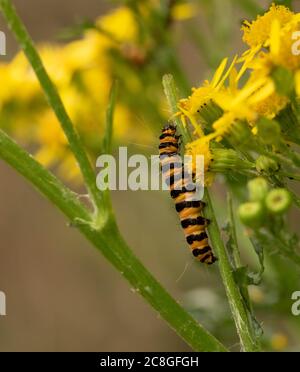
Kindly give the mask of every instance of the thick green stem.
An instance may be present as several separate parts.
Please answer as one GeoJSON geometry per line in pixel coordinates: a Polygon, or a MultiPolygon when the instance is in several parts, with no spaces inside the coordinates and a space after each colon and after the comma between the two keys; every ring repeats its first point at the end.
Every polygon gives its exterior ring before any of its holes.
{"type": "MultiPolygon", "coordinates": [[[[229,302],[234,321],[240,338],[242,349],[245,351],[255,351],[259,350],[259,346],[253,336],[246,309],[243,302],[239,288],[234,279],[233,273],[221,235],[215,215],[209,193],[207,189],[205,189],[205,198],[208,206],[205,209],[205,216],[212,221],[208,228],[209,234],[212,244],[212,246],[219,260],[219,267],[229,302]]],[[[170,74],[163,78],[163,83],[170,109],[171,115],[177,114],[177,89],[173,78],[170,74]]],[[[186,131],[179,117],[175,121],[183,137],[183,141],[189,141],[190,136],[186,131]]]]}
{"type": "Polygon", "coordinates": [[[225,347],[207,331],[169,295],[166,291],[135,256],[121,236],[112,215],[101,230],[97,229],[88,212],[78,200],[77,196],[67,188],[53,175],[36,161],[27,152],[22,149],[0,129],[0,157],[27,179],[69,219],[79,230],[107,259],[129,282],[133,289],[140,294],[179,335],[196,351],[227,351],[225,347]]]}
{"type": "Polygon", "coordinates": [[[243,351],[251,352],[258,351],[260,348],[253,334],[245,306],[238,286],[234,279],[233,272],[221,235],[208,190],[206,188],[205,193],[205,200],[207,204],[205,211],[205,217],[211,220],[208,230],[213,249],[219,260],[219,267],[229,302],[230,307],[240,340],[243,351]]]}
{"type": "Polygon", "coordinates": [[[0,0],[0,8],[11,30],[14,34],[24,52],[36,75],[46,96],[49,103],[57,117],[68,140],[70,147],[76,158],[80,167],[86,185],[92,200],[96,209],[99,209],[101,205],[101,196],[96,186],[95,177],[93,169],[80,139],[64,106],[56,88],[49,76],[29,34],[27,31],[25,26],[17,14],[11,0],[0,0]]]}

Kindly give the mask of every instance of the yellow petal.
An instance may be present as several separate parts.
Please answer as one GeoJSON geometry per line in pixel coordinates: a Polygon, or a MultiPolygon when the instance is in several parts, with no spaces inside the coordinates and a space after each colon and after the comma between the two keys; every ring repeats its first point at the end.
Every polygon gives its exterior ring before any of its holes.
{"type": "Polygon", "coordinates": [[[295,80],[296,92],[299,97],[300,97],[300,70],[298,70],[295,75],[295,80]]]}
{"type": "Polygon", "coordinates": [[[274,82],[270,80],[270,81],[267,82],[266,85],[259,89],[257,93],[253,94],[254,95],[250,97],[252,98],[249,98],[248,102],[251,106],[251,104],[255,104],[264,100],[269,97],[269,96],[275,92],[275,86],[274,82]]]}
{"type": "Polygon", "coordinates": [[[270,40],[270,50],[272,55],[277,56],[279,55],[280,51],[280,23],[278,19],[275,19],[272,23],[271,27],[270,40]]]}
{"type": "Polygon", "coordinates": [[[217,69],[212,80],[211,85],[214,87],[216,87],[220,81],[223,74],[225,70],[228,60],[228,58],[224,58],[217,69]]]}
{"type": "Polygon", "coordinates": [[[227,71],[224,75],[223,77],[218,84],[217,89],[221,87],[222,86],[229,75],[234,67],[236,63],[238,56],[236,55],[233,60],[230,66],[227,71]]]}

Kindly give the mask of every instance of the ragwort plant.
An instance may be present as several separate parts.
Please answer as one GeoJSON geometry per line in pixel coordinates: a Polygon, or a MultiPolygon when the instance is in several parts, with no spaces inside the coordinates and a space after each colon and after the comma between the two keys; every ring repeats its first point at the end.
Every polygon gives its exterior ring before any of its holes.
{"type": "MultiPolygon", "coordinates": [[[[269,11],[252,22],[246,21],[243,25],[243,40],[249,48],[240,56],[235,56],[230,64],[227,58],[222,61],[211,80],[189,93],[189,83],[177,60],[172,44],[162,31],[172,22],[172,17],[189,18],[194,9],[190,4],[175,4],[157,10],[154,5],[144,8],[134,1],[95,24],[87,24],[83,39],[59,48],[58,55],[63,56],[62,80],[53,81],[44,65],[44,59],[54,59],[48,49],[36,48],[10,0],[0,0],[0,8],[26,57],[18,55],[12,64],[0,67],[8,73],[17,67],[26,78],[26,93],[22,98],[21,112],[17,119],[22,121],[25,113],[39,117],[38,127],[32,131],[35,141],[42,145],[34,157],[17,145],[4,131],[0,130],[0,156],[28,180],[65,215],[68,220],[96,247],[130,284],[195,351],[227,351],[226,347],[201,325],[173,299],[136,257],[126,243],[118,230],[108,191],[100,192],[96,187],[94,170],[89,159],[98,151],[111,153],[113,133],[121,143],[124,132],[115,124],[120,119],[132,126],[131,112],[135,107],[131,103],[118,101],[116,84],[113,84],[110,95],[100,95],[94,82],[101,79],[111,86],[115,70],[120,72],[120,88],[136,93],[136,106],[149,112],[148,120],[155,121],[155,132],[165,116],[150,98],[157,89],[154,83],[144,101],[139,96],[143,85],[158,75],[153,66],[158,64],[161,75],[168,70],[176,77],[177,88],[172,75],[166,75],[163,80],[164,91],[169,105],[170,117],[181,133],[185,152],[191,155],[205,155],[205,197],[207,204],[204,215],[212,221],[208,229],[212,247],[219,259],[218,264],[242,351],[261,351],[262,328],[254,314],[248,289],[249,285],[258,286],[263,279],[266,254],[276,253],[299,267],[298,237],[289,230],[286,217],[292,205],[300,208],[300,199],[290,188],[290,180],[299,181],[300,109],[299,103],[300,87],[300,56],[293,53],[293,33],[299,30],[300,17],[284,6],[272,5],[269,11]],[[226,242],[219,227],[209,189],[219,174],[224,178],[228,192],[228,223],[224,230],[227,236],[226,242]],[[78,196],[40,163],[51,167],[58,157],[64,160],[60,173],[70,170],[68,179],[82,177],[91,201],[91,209],[83,204],[78,196]],[[237,230],[237,217],[241,220],[247,232],[246,236],[257,255],[260,265],[258,272],[251,271],[242,261],[237,230]],[[97,129],[90,120],[94,107],[100,105],[108,107],[101,119],[102,135],[87,146],[97,129]],[[144,34],[136,24],[136,18],[146,15],[144,34]],[[115,29],[113,19],[117,24],[120,15],[127,20],[125,28],[115,29]],[[126,85],[122,80],[123,73],[129,73],[131,86],[126,85]],[[94,63],[98,57],[105,68],[99,72],[94,63]],[[156,33],[150,26],[160,24],[161,32],[156,33]],[[29,64],[38,79],[39,85],[28,70],[29,64]],[[40,98],[39,89],[44,92],[47,102],[40,98]],[[80,57],[83,47],[88,61],[80,57]],[[88,127],[81,126],[80,122],[91,123],[88,127]],[[44,124],[51,135],[45,136],[44,124]],[[132,63],[139,72],[131,70],[132,63]],[[74,90],[67,89],[72,82],[74,90]],[[144,80],[139,81],[136,76],[142,76],[144,80]],[[179,100],[182,94],[188,97],[179,100]],[[29,104],[35,103],[30,111],[29,104]],[[83,98],[85,104],[79,104],[83,98]]],[[[190,36],[207,58],[212,67],[220,57],[207,52],[208,48],[194,24],[187,28],[190,36]]],[[[16,122],[10,125],[14,114],[3,104],[2,126],[26,141],[26,130],[20,131],[16,122]]],[[[238,3],[244,4],[250,14],[261,12],[251,1],[238,3]]],[[[6,85],[11,89],[7,98],[8,102],[16,87],[7,76],[6,85]]]]}

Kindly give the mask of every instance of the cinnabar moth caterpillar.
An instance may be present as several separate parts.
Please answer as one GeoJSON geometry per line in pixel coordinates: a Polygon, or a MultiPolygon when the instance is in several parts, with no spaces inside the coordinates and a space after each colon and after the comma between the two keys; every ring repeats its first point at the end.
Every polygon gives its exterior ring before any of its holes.
{"type": "Polygon", "coordinates": [[[206,230],[209,221],[202,217],[201,212],[205,205],[203,202],[196,200],[195,195],[196,191],[195,187],[191,189],[191,184],[192,176],[184,168],[179,152],[180,147],[179,140],[180,136],[176,135],[176,126],[169,124],[162,129],[162,133],[160,137],[159,153],[162,173],[165,180],[170,189],[171,195],[175,202],[175,206],[180,218],[182,227],[185,234],[186,240],[190,247],[193,255],[200,262],[210,265],[214,263],[217,259],[214,255],[208,241],[206,230]]]}

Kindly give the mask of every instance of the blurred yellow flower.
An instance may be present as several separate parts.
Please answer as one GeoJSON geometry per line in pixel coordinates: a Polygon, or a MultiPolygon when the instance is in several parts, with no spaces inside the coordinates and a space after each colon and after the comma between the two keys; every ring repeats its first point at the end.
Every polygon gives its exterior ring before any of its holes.
{"type": "Polygon", "coordinates": [[[178,3],[180,4],[176,4],[172,9],[171,15],[173,19],[178,20],[184,20],[192,18],[196,16],[198,12],[198,8],[195,4],[189,3],[178,3]]]}
{"type": "Polygon", "coordinates": [[[121,7],[114,10],[109,14],[105,16],[98,18],[96,22],[96,26],[108,33],[115,40],[120,43],[129,42],[133,42],[137,41],[138,33],[138,29],[134,15],[130,9],[126,7],[121,7]]]}
{"type": "MultiPolygon", "coordinates": [[[[73,41],[64,45],[46,44],[37,47],[47,71],[57,87],[65,107],[90,154],[94,157],[99,154],[105,122],[105,114],[108,103],[110,88],[115,78],[115,68],[114,63],[119,60],[112,55],[117,52],[121,61],[124,57],[137,58],[138,49],[139,29],[136,17],[128,7],[119,7],[108,14],[98,18],[95,23],[95,27],[84,32],[82,39],[73,41]]],[[[63,132],[56,118],[45,100],[37,79],[23,53],[18,53],[10,63],[1,63],[0,68],[0,73],[2,81],[0,88],[0,125],[13,132],[14,136],[26,143],[37,144],[36,158],[45,165],[55,167],[66,179],[78,178],[78,168],[69,148],[63,132]]],[[[123,81],[122,87],[131,93],[124,94],[116,106],[114,135],[116,142],[149,142],[151,134],[146,125],[142,126],[136,124],[136,113],[128,103],[130,98],[134,103],[136,95],[142,96],[144,92],[144,87],[133,71],[124,64],[123,68],[121,64],[118,68],[119,77],[124,67],[123,81]]]]}
{"type": "Polygon", "coordinates": [[[269,11],[262,16],[258,16],[256,20],[252,22],[245,21],[242,27],[242,31],[244,32],[243,41],[251,47],[262,46],[268,39],[269,41],[273,21],[277,19],[281,27],[283,26],[292,20],[293,14],[287,7],[279,5],[272,4],[269,11]]]}
{"type": "Polygon", "coordinates": [[[278,351],[282,351],[286,349],[288,345],[288,339],[286,335],[282,333],[276,333],[272,336],[271,341],[271,345],[273,350],[278,351]]]}

